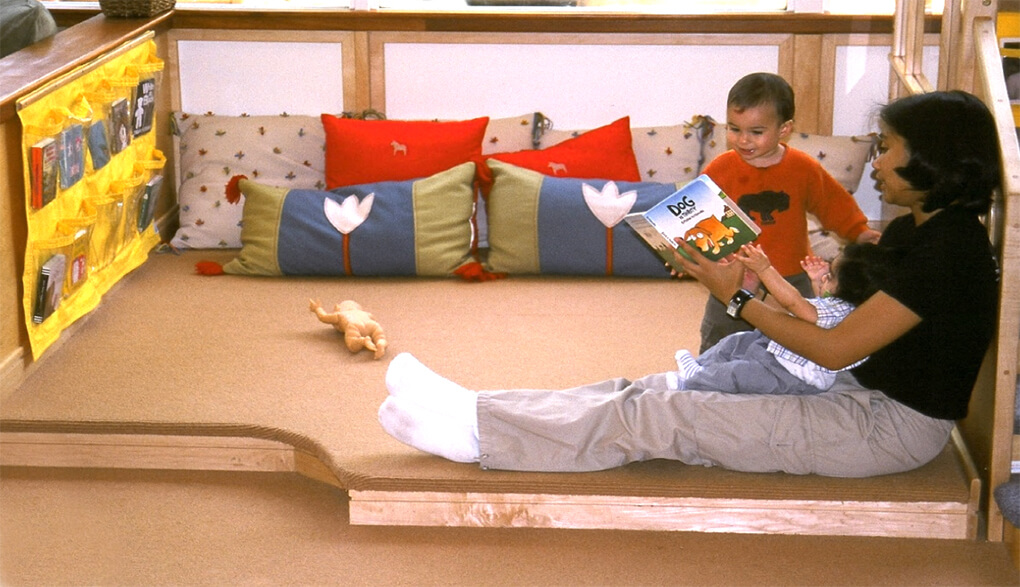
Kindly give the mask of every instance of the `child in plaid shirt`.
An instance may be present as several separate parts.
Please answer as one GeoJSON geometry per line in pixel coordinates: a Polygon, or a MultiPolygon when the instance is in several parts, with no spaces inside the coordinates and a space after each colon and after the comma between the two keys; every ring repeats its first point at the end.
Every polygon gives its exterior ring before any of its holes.
{"type": "MultiPolygon", "coordinates": [[[[696,358],[687,350],[677,351],[676,356],[678,367],[676,389],[712,390],[733,393],[781,394],[799,395],[824,392],[834,383],[836,372],[822,367],[776,343],[757,330],[729,334],[696,358]]],[[[831,265],[818,257],[808,256],[800,263],[810,279],[816,298],[805,298],[779,274],[758,245],[745,245],[736,256],[737,261],[756,274],[768,291],[768,300],[801,319],[827,329],[835,326],[857,306],[878,290],[882,279],[894,265],[892,250],[872,243],[849,244],[831,265]]],[[[861,364],[866,358],[840,369],[845,370],[861,364]]]]}

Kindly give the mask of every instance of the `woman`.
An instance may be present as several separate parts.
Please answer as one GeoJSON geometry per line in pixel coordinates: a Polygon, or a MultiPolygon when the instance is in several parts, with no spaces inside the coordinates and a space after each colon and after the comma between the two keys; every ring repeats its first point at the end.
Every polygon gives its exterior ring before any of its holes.
{"type": "Polygon", "coordinates": [[[695,260],[677,260],[738,318],[744,319],[781,345],[834,371],[871,355],[864,364],[841,373],[830,391],[809,396],[732,394],[671,389],[669,373],[653,374],[632,382],[618,379],[567,390],[514,390],[474,393],[442,378],[406,354],[396,357],[386,373],[390,395],[380,408],[380,421],[387,433],[412,446],[456,461],[480,463],[483,468],[537,471],[584,471],[605,469],[640,460],[663,458],[736,470],[855,477],[894,473],[918,467],[940,454],[956,420],[965,416],[973,383],[994,330],[997,302],[997,271],[979,215],[987,211],[999,178],[999,154],[994,121],[986,107],[974,96],[961,92],[935,92],[897,100],[881,109],[881,153],[873,163],[873,175],[885,201],[909,211],[889,224],[880,242],[904,251],[903,261],[879,287],[879,291],[829,331],[776,310],[740,289],[743,269],[739,263],[712,263],[684,243],[679,243],[695,260]]]}

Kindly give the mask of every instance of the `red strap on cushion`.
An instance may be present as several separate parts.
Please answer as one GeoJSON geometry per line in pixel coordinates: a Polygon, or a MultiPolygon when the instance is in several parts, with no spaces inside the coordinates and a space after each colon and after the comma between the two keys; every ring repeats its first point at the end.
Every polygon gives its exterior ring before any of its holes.
{"type": "Polygon", "coordinates": [[[249,179],[244,175],[234,175],[228,182],[225,189],[225,195],[228,202],[232,204],[237,204],[240,200],[242,194],[239,187],[239,181],[243,179],[249,179]]]}
{"type": "Polygon", "coordinates": [[[202,275],[213,276],[225,274],[222,265],[217,262],[211,261],[200,261],[196,263],[196,273],[202,275]]]}
{"type": "Polygon", "coordinates": [[[476,261],[466,263],[453,272],[466,281],[479,282],[488,281],[505,278],[508,274],[504,273],[496,273],[487,271],[481,263],[476,261]]]}

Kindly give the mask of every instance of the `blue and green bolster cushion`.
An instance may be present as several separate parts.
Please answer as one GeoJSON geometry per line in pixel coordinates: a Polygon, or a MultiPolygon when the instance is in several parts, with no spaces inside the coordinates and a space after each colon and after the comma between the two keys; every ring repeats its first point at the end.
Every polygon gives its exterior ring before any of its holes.
{"type": "Polygon", "coordinates": [[[489,271],[516,274],[607,275],[638,277],[670,277],[661,259],[623,219],[627,213],[645,211],[679,189],[675,183],[637,182],[619,182],[597,179],[578,179],[554,177],[491,159],[487,162],[493,173],[493,185],[486,201],[489,250],[485,266],[489,271]]]}
{"type": "Polygon", "coordinates": [[[473,228],[471,223],[475,196],[474,188],[475,164],[468,162],[423,179],[373,183],[337,188],[329,191],[272,187],[241,178],[237,185],[244,198],[241,234],[242,247],[238,256],[222,266],[225,273],[247,275],[387,276],[451,276],[461,266],[474,261],[471,248],[473,228]]]}

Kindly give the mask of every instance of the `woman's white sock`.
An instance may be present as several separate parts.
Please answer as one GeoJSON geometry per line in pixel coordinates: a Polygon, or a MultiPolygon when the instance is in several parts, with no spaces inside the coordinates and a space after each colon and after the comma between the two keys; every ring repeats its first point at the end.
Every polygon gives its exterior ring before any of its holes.
{"type": "Polygon", "coordinates": [[[479,450],[476,424],[455,421],[447,414],[433,411],[417,403],[395,395],[389,395],[380,407],[378,415],[380,423],[386,432],[398,440],[419,450],[457,462],[468,463],[479,461],[479,450]]]}
{"type": "Polygon", "coordinates": [[[385,431],[398,440],[420,450],[458,462],[477,462],[479,458],[477,421],[477,394],[437,374],[408,353],[400,353],[389,364],[386,375],[386,383],[389,396],[379,408],[379,420],[385,431]]]}
{"type": "Polygon", "coordinates": [[[437,374],[419,361],[412,354],[404,352],[397,355],[389,364],[386,375],[386,384],[390,395],[399,398],[405,403],[412,402],[439,414],[447,414],[460,423],[477,427],[477,417],[476,412],[477,394],[437,374]]]}

